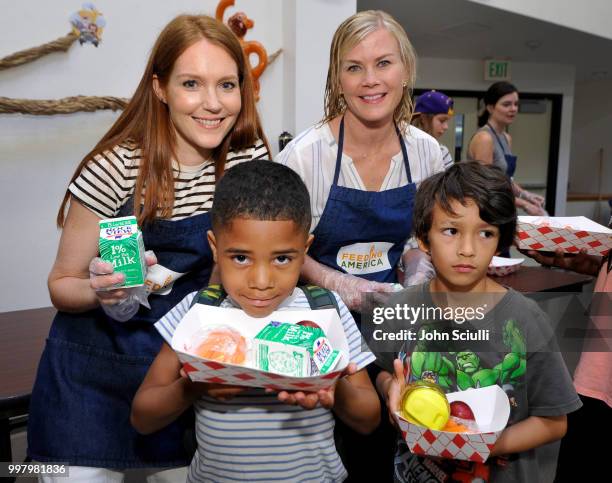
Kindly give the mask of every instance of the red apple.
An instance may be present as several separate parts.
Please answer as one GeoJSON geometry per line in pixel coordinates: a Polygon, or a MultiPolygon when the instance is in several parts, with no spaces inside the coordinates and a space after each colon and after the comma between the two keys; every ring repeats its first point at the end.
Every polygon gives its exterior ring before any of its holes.
{"type": "Polygon", "coordinates": [[[302,320],[304,321],[300,321],[295,325],[302,325],[300,326],[310,327],[318,329],[320,329],[320,326],[314,322],[312,321],[306,320],[302,320]]]}
{"type": "Polygon", "coordinates": [[[465,402],[459,401],[455,401],[450,403],[450,414],[458,418],[469,420],[475,420],[474,414],[469,406],[465,402]]]}

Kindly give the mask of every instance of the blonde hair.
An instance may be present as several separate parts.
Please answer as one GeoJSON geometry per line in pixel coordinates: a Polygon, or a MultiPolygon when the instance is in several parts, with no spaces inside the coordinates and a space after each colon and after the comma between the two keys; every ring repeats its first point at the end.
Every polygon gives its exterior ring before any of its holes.
{"type": "MultiPolygon", "coordinates": [[[[203,38],[227,51],[237,65],[242,106],[234,125],[218,147],[213,150],[212,157],[215,164],[215,173],[217,181],[223,172],[227,154],[230,149],[244,149],[254,144],[258,137],[267,143],[255,105],[255,95],[248,61],[237,38],[226,25],[209,16],[181,15],[172,20],[163,30],[156,41],[137,89],[126,107],[115,123],[92,150],[83,158],[72,177],[71,184],[91,159],[123,142],[132,142],[141,148],[142,158],[139,167],[134,194],[134,213],[138,218],[139,224],[154,220],[159,214],[162,218],[171,216],[174,199],[174,177],[171,163],[175,153],[175,138],[167,105],[160,101],[154,93],[153,80],[155,74],[162,86],[166,84],[176,61],[186,49],[203,38]]],[[[57,216],[57,223],[60,228],[64,225],[66,208],[71,193],[67,190],[57,216]]]]}
{"type": "Polygon", "coordinates": [[[330,57],[325,94],[324,107],[325,117],[321,122],[325,124],[346,111],[346,104],[341,93],[340,80],[343,59],[347,53],[368,35],[380,29],[385,29],[390,32],[399,44],[400,58],[407,72],[406,87],[402,99],[394,113],[394,119],[401,127],[410,124],[413,109],[413,105],[411,93],[416,79],[416,55],[404,29],[394,18],[385,12],[378,10],[369,10],[359,12],[345,20],[337,29],[334,35],[330,50],[330,57]]]}

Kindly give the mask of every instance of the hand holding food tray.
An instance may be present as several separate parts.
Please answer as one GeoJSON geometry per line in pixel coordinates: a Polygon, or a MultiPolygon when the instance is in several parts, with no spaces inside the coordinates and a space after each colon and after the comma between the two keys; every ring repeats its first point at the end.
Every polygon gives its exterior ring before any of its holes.
{"type": "Polygon", "coordinates": [[[422,385],[417,388],[423,394],[414,394],[411,401],[402,396],[402,406],[394,415],[402,435],[412,453],[452,459],[482,462],[487,460],[495,443],[506,426],[510,415],[510,405],[506,393],[497,385],[445,394],[438,388],[432,388],[422,385]]]}
{"type": "Polygon", "coordinates": [[[518,220],[516,240],[519,249],[553,252],[559,248],[568,253],[576,253],[585,248],[588,254],[603,256],[612,248],[612,230],[583,216],[573,217],[553,217],[519,216],[518,220]]]}
{"type": "Polygon", "coordinates": [[[293,391],[315,391],[332,387],[349,363],[349,347],[340,318],[334,309],[316,310],[287,310],[277,311],[264,318],[252,318],[240,309],[216,307],[198,304],[190,309],[176,328],[171,345],[183,365],[183,369],[193,381],[293,391]],[[278,332],[294,342],[279,345],[279,336],[272,336],[278,332]],[[229,352],[226,357],[215,352],[220,347],[227,347],[229,352]],[[297,339],[312,341],[311,348],[304,343],[298,343],[297,339]]]}

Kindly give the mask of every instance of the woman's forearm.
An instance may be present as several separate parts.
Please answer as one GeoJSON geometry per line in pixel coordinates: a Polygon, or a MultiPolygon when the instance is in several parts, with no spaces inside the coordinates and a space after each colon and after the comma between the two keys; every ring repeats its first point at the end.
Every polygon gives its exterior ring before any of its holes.
{"type": "Polygon", "coordinates": [[[307,282],[315,285],[322,286],[323,277],[322,276],[322,272],[320,268],[321,264],[308,255],[306,255],[304,261],[301,272],[301,278],[307,282]]]}
{"type": "Polygon", "coordinates": [[[80,278],[72,276],[52,277],[50,275],[48,283],[49,292],[52,303],[58,310],[69,312],[82,312],[93,309],[99,306],[99,301],[96,296],[94,290],[91,288],[89,278],[80,278]]]}

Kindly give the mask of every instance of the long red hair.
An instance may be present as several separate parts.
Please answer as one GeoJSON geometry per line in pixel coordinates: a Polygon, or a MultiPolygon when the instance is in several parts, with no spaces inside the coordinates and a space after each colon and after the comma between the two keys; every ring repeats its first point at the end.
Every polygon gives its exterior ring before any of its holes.
{"type": "MultiPolygon", "coordinates": [[[[255,105],[255,95],[248,60],[244,54],[237,38],[227,26],[213,18],[208,16],[181,15],[172,20],[159,35],[151,53],[145,70],[135,93],[118,119],[93,149],[81,161],[71,179],[70,184],[77,178],[86,164],[96,156],[123,142],[133,142],[141,148],[142,154],[134,192],[134,213],[141,225],[158,217],[166,218],[171,216],[174,199],[174,181],[172,161],[175,156],[175,136],[167,106],[156,97],[153,88],[153,79],[155,74],[162,85],[166,84],[177,59],[189,47],[201,39],[205,39],[225,49],[237,64],[239,77],[242,107],[235,124],[228,134],[212,154],[217,181],[223,173],[226,157],[230,149],[241,150],[253,145],[258,138],[263,140],[269,150],[255,105]]],[[[64,227],[66,207],[70,199],[70,193],[67,189],[57,216],[57,226],[64,227]]]]}

